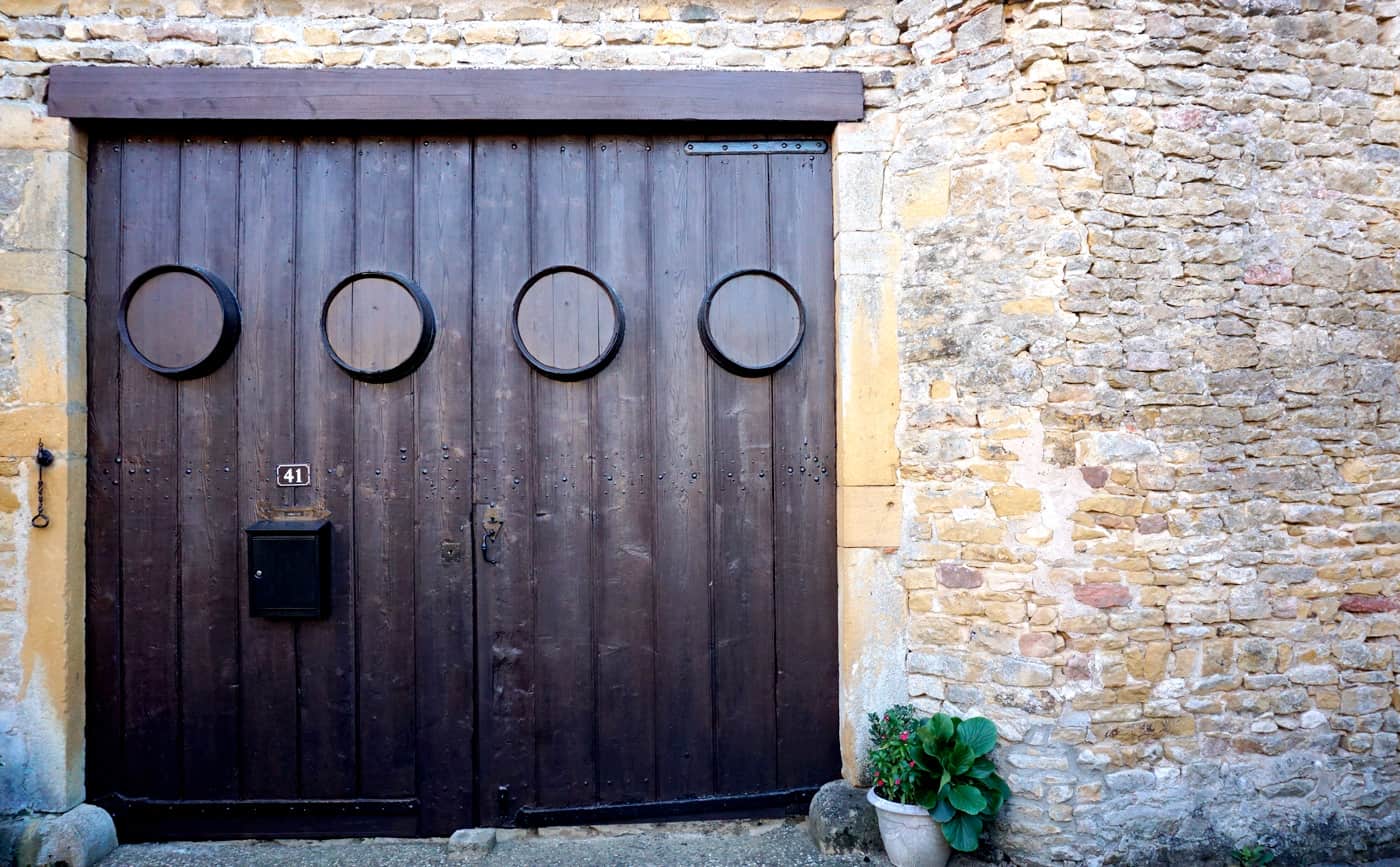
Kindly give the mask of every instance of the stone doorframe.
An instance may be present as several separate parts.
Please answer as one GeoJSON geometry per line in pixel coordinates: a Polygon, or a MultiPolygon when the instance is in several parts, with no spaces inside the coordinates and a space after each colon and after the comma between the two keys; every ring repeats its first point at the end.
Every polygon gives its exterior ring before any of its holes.
{"type": "MultiPolygon", "coordinates": [[[[86,347],[85,294],[87,156],[85,135],[71,120],[43,115],[39,107],[0,103],[0,151],[18,165],[18,205],[9,216],[9,242],[0,251],[0,348],[8,335],[14,365],[0,385],[0,589],[0,670],[15,671],[17,681],[0,684],[3,703],[13,706],[15,736],[0,742],[0,757],[11,770],[0,790],[0,813],[65,813],[84,801],[85,658],[86,347]],[[50,528],[31,530],[30,517],[37,508],[35,451],[40,438],[58,459],[44,474],[50,528]]],[[[896,288],[902,248],[888,182],[897,129],[893,109],[873,109],[856,122],[838,123],[832,136],[837,286],[837,356],[838,566],[841,747],[844,777],[858,781],[866,712],[908,698],[905,658],[906,602],[897,567],[903,527],[895,431],[899,408],[896,288]]],[[[732,75],[785,75],[781,73],[728,73],[732,75]]]]}

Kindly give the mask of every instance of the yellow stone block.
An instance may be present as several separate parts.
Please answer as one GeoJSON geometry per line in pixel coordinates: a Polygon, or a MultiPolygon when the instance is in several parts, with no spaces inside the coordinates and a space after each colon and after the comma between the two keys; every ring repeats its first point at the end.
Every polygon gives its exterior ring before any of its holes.
{"type": "Polygon", "coordinates": [[[583,48],[601,43],[601,37],[589,30],[575,30],[560,34],[556,40],[557,45],[567,48],[583,48]]]}
{"type": "Polygon", "coordinates": [[[1025,622],[1027,617],[1026,603],[1019,601],[1013,602],[987,602],[983,604],[983,616],[995,622],[1007,624],[1021,624],[1025,622]]]}
{"type": "Polygon", "coordinates": [[[262,59],[264,63],[272,65],[308,65],[316,62],[320,57],[320,53],[316,49],[299,46],[273,45],[263,50],[262,59]]]}
{"type": "Polygon", "coordinates": [[[0,12],[11,17],[40,16],[57,15],[62,12],[64,4],[61,0],[0,0],[0,12]]]}
{"type": "Polygon", "coordinates": [[[511,27],[488,25],[470,27],[464,30],[461,36],[461,42],[468,45],[492,43],[497,44],[514,44],[518,37],[518,32],[511,27]]]}
{"type": "Polygon", "coordinates": [[[999,523],[979,521],[959,521],[951,519],[935,519],[935,527],[939,539],[948,542],[961,542],[995,544],[1002,542],[1005,531],[999,523]]]}
{"type": "Polygon", "coordinates": [[[915,507],[919,514],[934,513],[949,513],[956,509],[964,509],[979,508],[986,503],[986,495],[980,490],[968,488],[945,491],[936,491],[916,496],[915,507]]]}
{"type": "Polygon", "coordinates": [[[0,410],[0,456],[29,459],[34,455],[38,440],[42,439],[47,447],[57,454],[83,455],[86,450],[86,416],[82,403],[76,402],[62,405],[30,405],[0,410]]]}
{"type": "Polygon", "coordinates": [[[950,193],[950,172],[945,168],[923,170],[899,176],[895,182],[898,198],[897,211],[901,225],[906,228],[918,228],[946,217],[949,211],[950,193]]]}
{"type": "Polygon", "coordinates": [[[254,26],[252,34],[253,41],[260,44],[292,42],[292,35],[286,29],[275,25],[261,24],[254,26]]]}
{"type": "Polygon", "coordinates": [[[1143,504],[1141,498],[1110,495],[1090,496],[1079,503],[1080,511],[1103,513],[1121,516],[1138,516],[1142,514],[1143,504]]]}
{"type": "Polygon", "coordinates": [[[167,13],[167,5],[159,0],[118,0],[114,8],[115,14],[122,18],[133,18],[156,19],[165,17],[167,13]]]}
{"type": "Polygon", "coordinates": [[[16,381],[20,398],[24,403],[64,405],[71,401],[81,403],[85,395],[85,370],[82,363],[85,333],[85,307],[82,300],[66,294],[23,295],[9,307],[15,324],[12,335],[16,381]]]}
{"type": "Polygon", "coordinates": [[[325,48],[322,54],[322,61],[325,66],[352,66],[358,64],[364,56],[364,50],[356,48],[325,48]]]}
{"type": "Polygon", "coordinates": [[[908,684],[905,668],[905,637],[909,622],[906,606],[907,594],[897,578],[899,557],[870,548],[839,548],[837,558],[839,673],[838,677],[840,733],[843,775],[850,783],[860,782],[862,771],[861,756],[866,737],[865,714],[872,708],[886,707],[908,699],[908,684]]]}
{"type": "Polygon", "coordinates": [[[547,7],[527,6],[509,8],[493,16],[496,20],[551,20],[552,16],[550,11],[547,7]]]}
{"type": "Polygon", "coordinates": [[[1010,477],[1010,468],[1004,464],[998,463],[985,463],[981,464],[974,464],[969,467],[970,472],[976,477],[987,481],[998,482],[1007,482],[1010,477]]]}
{"type": "Polygon", "coordinates": [[[693,37],[689,31],[683,29],[672,27],[658,30],[654,39],[655,44],[662,45],[689,45],[693,43],[693,37]]]}
{"type": "Polygon", "coordinates": [[[256,12],[256,5],[255,0],[207,0],[207,7],[210,14],[217,17],[232,18],[243,18],[250,17],[256,12]]]}
{"type": "Polygon", "coordinates": [[[1017,486],[993,486],[988,493],[994,510],[998,516],[1007,517],[1038,513],[1042,507],[1042,499],[1039,491],[1017,486]]]}
{"type": "Polygon", "coordinates": [[[414,58],[417,65],[425,67],[437,67],[449,65],[452,59],[451,49],[438,45],[424,47],[418,51],[414,58]]]}
{"type": "Polygon", "coordinates": [[[1339,473],[1344,480],[1351,484],[1358,484],[1370,481],[1372,474],[1370,467],[1362,460],[1351,459],[1343,462],[1339,468],[1339,473]]]}
{"type": "Polygon", "coordinates": [[[340,34],[331,28],[321,27],[305,27],[303,31],[303,42],[309,46],[321,46],[338,44],[340,40],[340,34]]]}
{"type": "Polygon", "coordinates": [[[70,126],[66,121],[41,115],[25,103],[0,103],[0,149],[13,150],[57,150],[66,149],[70,126]]]}
{"type": "Polygon", "coordinates": [[[1046,297],[1036,297],[1034,298],[1021,299],[1004,303],[1001,308],[1002,312],[1011,315],[1048,315],[1056,312],[1057,306],[1054,299],[1046,297]]]}
{"type": "Polygon", "coordinates": [[[763,20],[766,22],[789,22],[798,20],[801,14],[801,9],[794,4],[781,4],[770,7],[763,13],[763,20]]]}
{"type": "Polygon", "coordinates": [[[0,251],[0,292],[9,292],[31,294],[70,294],[81,298],[85,288],[85,258],[65,250],[47,250],[43,251],[0,251]]]}
{"type": "Polygon", "coordinates": [[[670,20],[671,15],[667,7],[660,5],[648,5],[642,7],[639,11],[639,18],[643,21],[665,21],[670,20]]]}
{"type": "Polygon", "coordinates": [[[838,508],[837,534],[839,547],[881,548],[899,546],[902,538],[902,516],[900,488],[896,486],[861,487],[839,486],[837,490],[838,508]]]}
{"type": "Polygon", "coordinates": [[[799,14],[799,22],[814,22],[840,20],[844,19],[848,13],[848,8],[840,6],[818,6],[814,7],[804,7],[799,14]]]}
{"type": "MultiPolygon", "coordinates": [[[[31,46],[19,45],[5,42],[0,44],[0,60],[6,60],[24,62],[33,62],[39,59],[38,50],[31,46]]],[[[65,39],[72,39],[73,37],[65,34],[65,39]]]]}
{"type": "Polygon", "coordinates": [[[900,398],[896,282],[886,276],[844,275],[838,281],[837,461],[839,484],[869,486],[895,485],[898,456],[895,434],[900,398]]]}
{"type": "Polygon", "coordinates": [[[944,400],[956,398],[956,394],[955,389],[952,383],[944,380],[935,380],[929,384],[929,397],[933,400],[944,400]]]}

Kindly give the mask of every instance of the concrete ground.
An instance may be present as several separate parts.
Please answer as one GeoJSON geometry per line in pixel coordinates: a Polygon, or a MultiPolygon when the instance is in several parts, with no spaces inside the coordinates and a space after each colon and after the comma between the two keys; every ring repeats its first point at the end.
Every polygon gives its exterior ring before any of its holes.
{"type": "Polygon", "coordinates": [[[279,841],[122,845],[102,863],[102,867],[320,867],[459,867],[470,862],[493,867],[609,867],[620,865],[647,867],[797,867],[804,865],[864,865],[889,867],[884,856],[823,856],[815,848],[802,821],[759,820],[584,828],[553,829],[536,832],[500,831],[494,851],[481,860],[452,855],[444,840],[397,840],[279,841]]]}
{"type": "MultiPolygon", "coordinates": [[[[494,850],[484,858],[451,852],[445,840],[366,839],[326,841],[272,841],[122,845],[102,863],[102,867],[462,867],[473,863],[492,867],[762,867],[803,867],[807,865],[890,867],[883,855],[822,856],[815,848],[802,820],[756,820],[551,829],[538,832],[500,831],[494,850]]],[[[984,863],[957,855],[948,867],[988,867],[984,863]]],[[[1400,858],[1372,862],[1370,867],[1400,867],[1400,858]]],[[[1343,864],[1329,864],[1316,867],[1351,867],[1343,864]]]]}

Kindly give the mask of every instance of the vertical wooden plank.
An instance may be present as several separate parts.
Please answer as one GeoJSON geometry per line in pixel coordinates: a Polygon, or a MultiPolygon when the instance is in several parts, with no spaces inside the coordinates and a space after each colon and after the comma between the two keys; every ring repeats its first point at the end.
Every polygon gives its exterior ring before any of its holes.
{"type": "MultiPolygon", "coordinates": [[[[536,747],[537,801],[544,806],[591,804],[596,794],[593,593],[594,564],[593,495],[595,482],[592,381],[560,382],[535,374],[533,383],[536,479],[532,563],[539,596],[536,614],[536,747]]],[[[589,153],[586,138],[572,136],[536,140],[533,145],[533,188],[532,261],[537,268],[588,261],[589,153]]]]}
{"type": "MultiPolygon", "coordinates": [[[[120,403],[124,478],[121,501],[123,539],[122,632],[126,725],[124,794],[151,797],[178,797],[182,775],[170,760],[181,761],[179,707],[178,582],[177,491],[177,383],[143,368],[128,352],[121,353],[121,375],[124,386],[120,403]]],[[[126,142],[122,182],[121,284],[123,288],[144,270],[176,259],[179,221],[179,145],[177,139],[140,137],[126,142]]]]}
{"type": "MultiPolygon", "coordinates": [[[[637,802],[651,799],[655,774],[654,608],[652,515],[654,486],[662,482],[652,461],[651,288],[649,264],[649,139],[630,136],[601,138],[593,142],[593,270],[607,279],[620,297],[625,313],[625,340],[617,357],[595,377],[599,469],[596,535],[599,555],[595,599],[596,616],[599,800],[605,802],[637,802]]],[[[595,311],[595,319],[611,325],[611,318],[595,311]]]]}
{"type": "MultiPolygon", "coordinates": [[[[414,650],[414,545],[415,403],[412,377],[388,383],[355,382],[355,542],[357,633],[359,637],[360,736],[360,795],[384,797],[410,795],[415,791],[414,650]]],[[[413,275],[414,159],[412,141],[400,138],[363,138],[358,145],[356,235],[358,268],[395,271],[413,275]]],[[[374,321],[356,317],[356,328],[374,321]]]]}
{"type": "MultiPolygon", "coordinates": [[[[293,343],[296,220],[295,197],[296,171],[295,146],[274,138],[251,138],[242,142],[240,173],[239,295],[244,324],[237,353],[240,511],[238,520],[243,527],[293,505],[291,489],[277,487],[272,476],[275,464],[286,461],[294,442],[293,343]]],[[[297,795],[297,686],[293,624],[248,616],[246,601],[242,606],[241,642],[242,778],[245,798],[291,798],[297,795]]],[[[239,582],[246,582],[246,544],[239,538],[239,582]]]]}
{"type": "MultiPolygon", "coordinates": [[[[714,584],[715,698],[718,789],[725,793],[770,790],[776,786],[775,741],[772,501],[772,421],[769,378],[741,378],[712,365],[710,374],[712,519],[711,524],[711,577],[714,584]]],[[[710,282],[734,269],[769,265],[767,160],[756,156],[706,157],[709,194],[710,282]]]]}
{"type": "MultiPolygon", "coordinates": [[[[179,384],[179,514],[181,605],[179,613],[185,797],[210,799],[238,797],[238,752],[229,748],[238,738],[238,632],[241,577],[238,571],[238,478],[232,471],[239,453],[235,399],[237,364],[227,363],[208,375],[179,384]]],[[[232,284],[238,275],[238,145],[211,136],[185,141],[181,156],[179,256],[181,263],[206,267],[232,284]]]]}
{"type": "Polygon", "coordinates": [[[298,624],[300,795],[310,798],[349,798],[355,795],[357,778],[356,683],[353,548],[353,471],[354,467],[353,380],[331,361],[323,347],[319,323],[320,308],[330,288],[354,270],[355,145],[352,139],[314,138],[300,141],[297,169],[296,333],[295,386],[298,396],[295,460],[311,463],[312,486],[295,489],[296,506],[327,515],[332,522],[330,617],[298,624]]]}
{"type": "Polygon", "coordinates": [[[804,302],[806,319],[805,341],[788,364],[772,376],[775,444],[774,465],[775,600],[777,663],[777,755],[781,788],[819,784],[840,774],[837,696],[837,606],[835,548],[835,451],[834,278],[830,156],[782,154],[769,157],[772,204],[772,270],[792,283],[804,302]]]}
{"type": "Polygon", "coordinates": [[[472,412],[474,465],[473,485],[479,513],[470,531],[467,558],[476,562],[479,781],[477,806],[481,825],[499,824],[521,805],[533,803],[535,707],[534,652],[534,577],[531,567],[535,479],[533,432],[530,426],[531,374],[511,339],[510,310],[514,296],[530,275],[531,140],[524,137],[489,137],[476,140],[473,192],[472,412]],[[501,509],[504,524],[494,549],[495,565],[482,561],[476,549],[481,539],[479,510],[491,504],[501,509]]]}
{"type": "Polygon", "coordinates": [[[652,302],[653,448],[657,474],[655,509],[656,677],[657,739],[657,797],[664,800],[714,794],[711,619],[708,563],[709,541],[708,358],[695,332],[695,316],[706,288],[707,264],[705,159],[685,156],[683,138],[658,138],[651,155],[650,234],[652,250],[652,302]]]}
{"type": "Polygon", "coordinates": [[[91,798],[115,792],[121,783],[123,734],[123,679],[121,661],[121,488],[128,475],[117,461],[120,456],[120,374],[126,352],[119,342],[117,319],[121,291],[121,182],[124,142],[118,138],[93,138],[89,148],[89,187],[87,295],[88,348],[88,474],[86,539],[87,587],[86,648],[87,670],[87,792],[91,798]]]}
{"type": "Polygon", "coordinates": [[[470,344],[472,276],[472,146],[470,140],[432,137],[419,141],[415,193],[417,279],[437,312],[438,332],[434,350],[417,373],[418,426],[416,616],[418,755],[420,833],[443,837],[472,823],[473,785],[473,631],[471,508],[471,357],[470,344]]]}

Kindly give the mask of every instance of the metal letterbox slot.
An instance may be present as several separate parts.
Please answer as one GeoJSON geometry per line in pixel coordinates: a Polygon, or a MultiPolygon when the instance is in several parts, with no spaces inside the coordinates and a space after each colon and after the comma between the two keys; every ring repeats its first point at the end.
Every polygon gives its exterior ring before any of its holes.
{"type": "Polygon", "coordinates": [[[327,520],[312,521],[260,521],[246,528],[250,616],[272,618],[321,618],[329,614],[330,554],[331,523],[327,520]]]}

